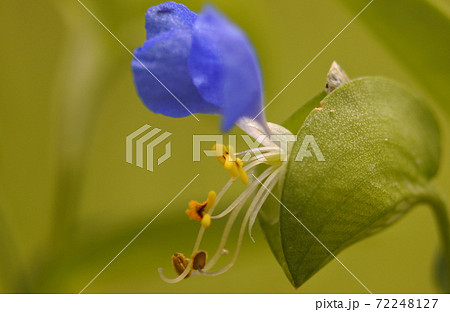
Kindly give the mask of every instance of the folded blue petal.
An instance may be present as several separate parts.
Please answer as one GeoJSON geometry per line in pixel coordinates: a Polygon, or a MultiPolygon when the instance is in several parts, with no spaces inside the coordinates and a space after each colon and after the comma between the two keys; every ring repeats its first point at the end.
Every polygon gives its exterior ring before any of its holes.
{"type": "Polygon", "coordinates": [[[192,46],[189,56],[188,65],[193,81],[202,97],[222,109],[221,113],[223,117],[222,127],[225,131],[229,130],[238,119],[243,116],[252,118],[259,114],[262,108],[263,93],[260,67],[255,53],[250,42],[241,30],[216,10],[209,6],[199,14],[193,28],[192,46]]]}
{"type": "Polygon", "coordinates": [[[186,6],[171,1],[149,8],[146,13],[145,18],[146,22],[145,26],[147,34],[147,40],[151,39],[161,33],[175,29],[184,29],[190,31],[197,17],[197,14],[189,10],[186,6]]]}
{"type": "Polygon", "coordinates": [[[149,8],[146,14],[147,39],[141,47],[135,50],[136,59],[131,62],[136,87],[138,94],[146,106],[155,113],[159,113],[172,117],[183,117],[193,113],[219,114],[223,116],[222,128],[227,132],[240,117],[255,117],[262,108],[262,79],[256,55],[249,41],[243,32],[213,8],[208,7],[198,15],[191,11],[183,5],[172,2],[168,2],[149,8]]]}
{"type": "Polygon", "coordinates": [[[132,68],[137,92],[143,102],[151,111],[173,117],[182,117],[187,116],[191,113],[218,113],[220,109],[203,100],[192,82],[187,66],[187,60],[190,50],[192,35],[192,25],[198,15],[188,10],[185,6],[171,2],[167,2],[149,9],[146,16],[147,39],[142,46],[134,51],[135,58],[132,62],[132,68]]]}

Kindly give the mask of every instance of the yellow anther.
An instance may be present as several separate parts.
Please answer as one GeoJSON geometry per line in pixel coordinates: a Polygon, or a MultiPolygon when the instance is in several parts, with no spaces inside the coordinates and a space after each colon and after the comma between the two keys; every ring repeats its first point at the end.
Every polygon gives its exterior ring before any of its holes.
{"type": "Polygon", "coordinates": [[[233,178],[235,178],[239,176],[239,174],[236,162],[235,161],[231,161],[228,157],[225,161],[224,166],[225,169],[230,172],[233,178]]]}
{"type": "MultiPolygon", "coordinates": [[[[187,258],[181,253],[175,253],[172,257],[172,264],[177,274],[180,275],[184,272],[187,267],[189,263],[189,258],[187,258]]],[[[191,275],[192,269],[192,267],[189,272],[186,276],[185,278],[187,278],[191,275]]]]}
{"type": "Polygon", "coordinates": [[[216,193],[214,191],[210,191],[208,194],[207,200],[206,202],[207,204],[205,208],[205,211],[209,210],[214,204],[215,202],[216,197],[216,193]]]}
{"type": "Polygon", "coordinates": [[[227,159],[226,157],[223,163],[225,169],[229,171],[230,170],[231,170],[234,165],[234,162],[232,161],[227,157],[227,159]]]}
{"type": "Polygon", "coordinates": [[[201,221],[201,224],[205,227],[209,227],[211,223],[211,216],[205,212],[208,210],[214,205],[216,194],[213,190],[208,193],[208,197],[206,201],[202,203],[193,200],[189,202],[189,208],[185,211],[189,218],[194,220],[201,221]]]}
{"type": "Polygon", "coordinates": [[[239,158],[235,157],[234,150],[232,146],[228,146],[228,148],[222,144],[217,144],[212,147],[215,151],[218,160],[224,167],[228,171],[229,171],[233,179],[240,177],[244,184],[248,184],[248,178],[247,174],[243,168],[243,161],[239,158]]]}
{"type": "Polygon", "coordinates": [[[239,168],[235,165],[229,170],[232,177],[233,178],[235,179],[236,178],[240,176],[239,168]]]}
{"type": "Polygon", "coordinates": [[[201,223],[203,227],[208,228],[211,224],[211,215],[207,213],[205,215],[204,213],[203,219],[202,217],[201,223]]]}
{"type": "Polygon", "coordinates": [[[190,217],[188,218],[200,221],[201,221],[202,217],[200,216],[199,211],[202,207],[202,204],[196,201],[192,200],[188,203],[189,209],[186,209],[186,214],[190,217]]]}
{"type": "Polygon", "coordinates": [[[225,163],[228,153],[228,150],[226,146],[222,144],[216,144],[212,147],[215,152],[217,158],[220,163],[223,164],[225,163]]]}

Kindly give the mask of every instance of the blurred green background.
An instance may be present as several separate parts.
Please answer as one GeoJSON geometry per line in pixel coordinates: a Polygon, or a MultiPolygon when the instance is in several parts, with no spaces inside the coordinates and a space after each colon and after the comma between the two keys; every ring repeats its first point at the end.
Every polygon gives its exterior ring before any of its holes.
{"type": "MultiPolygon", "coordinates": [[[[173,119],[153,114],[142,105],[135,92],[130,69],[131,55],[76,1],[9,1],[0,3],[0,31],[3,43],[0,53],[0,236],[0,292],[38,292],[77,293],[199,172],[199,178],[165,210],[84,292],[91,293],[363,293],[365,289],[334,260],[297,291],[292,287],[273,257],[259,227],[255,227],[255,244],[247,236],[237,263],[229,272],[217,277],[195,277],[174,285],[162,282],[156,271],[162,266],[167,274],[173,274],[170,259],[174,251],[190,254],[199,224],[188,220],[184,212],[189,199],[203,200],[210,189],[218,190],[228,177],[216,161],[207,158],[197,164],[191,161],[191,134],[213,134],[219,131],[219,117],[199,115],[200,123],[193,118],[173,119]],[[125,162],[125,137],[145,123],[172,133],[172,157],[152,173],[125,162]]],[[[254,44],[262,64],[266,99],[270,101],[356,14],[337,0],[300,1],[228,0],[212,2],[246,31],[254,44]]],[[[438,292],[433,276],[434,261],[439,242],[432,214],[426,206],[419,206],[392,227],[349,248],[340,254],[340,260],[374,293],[438,292]]],[[[448,118],[424,86],[369,29],[362,19],[356,19],[266,111],[268,120],[280,124],[299,106],[322,89],[329,66],[333,60],[337,60],[351,77],[381,75],[397,80],[429,99],[441,123],[443,151],[441,167],[436,184],[450,198],[450,143],[448,118]]],[[[144,15],[147,8],[160,2],[147,0],[84,0],[85,5],[131,50],[141,45],[145,38],[144,15]]],[[[208,230],[204,249],[212,251],[219,238],[221,221],[208,230]]],[[[429,0],[448,17],[449,5],[445,0],[429,0]]],[[[181,1],[193,10],[199,11],[205,1],[181,1]]],[[[224,198],[229,203],[240,190],[239,185],[224,198]]],[[[448,41],[434,43],[445,51],[450,52],[448,41]]],[[[383,0],[375,1],[373,6],[388,4],[383,0]]],[[[360,1],[359,8],[363,7],[368,1],[360,1]]]]}

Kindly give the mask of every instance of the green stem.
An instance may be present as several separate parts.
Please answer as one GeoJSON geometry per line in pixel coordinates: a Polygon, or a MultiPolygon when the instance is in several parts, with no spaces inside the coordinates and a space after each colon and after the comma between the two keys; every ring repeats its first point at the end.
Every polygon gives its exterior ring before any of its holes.
{"type": "Polygon", "coordinates": [[[430,198],[428,202],[430,203],[436,220],[442,244],[442,249],[444,264],[444,269],[446,284],[445,282],[446,291],[449,292],[450,282],[450,229],[449,218],[445,202],[443,198],[438,194],[434,194],[434,196],[430,198]]]}

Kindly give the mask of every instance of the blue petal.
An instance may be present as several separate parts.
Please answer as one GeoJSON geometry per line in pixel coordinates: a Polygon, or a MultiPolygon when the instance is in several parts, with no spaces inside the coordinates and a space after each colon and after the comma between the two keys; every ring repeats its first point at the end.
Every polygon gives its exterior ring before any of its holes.
{"type": "MultiPolygon", "coordinates": [[[[212,7],[207,7],[198,17],[194,24],[193,29],[192,45],[188,62],[189,69],[194,83],[203,99],[221,108],[221,114],[223,115],[222,128],[227,132],[240,117],[247,117],[252,118],[259,114],[262,108],[263,90],[261,74],[258,60],[250,42],[242,31],[212,7]]],[[[264,113],[257,118],[264,120],[264,113]]]]}
{"type": "Polygon", "coordinates": [[[219,112],[219,108],[207,102],[201,97],[193,83],[187,66],[187,62],[192,40],[192,26],[197,17],[195,13],[191,12],[183,5],[172,2],[167,2],[151,8],[147,11],[146,18],[147,39],[142,46],[133,52],[138,60],[133,59],[132,66],[135,84],[138,94],[146,106],[155,113],[160,113],[172,117],[183,117],[193,113],[204,113],[213,114],[219,112]],[[180,102],[173,96],[174,94],[180,102]]]}
{"type": "Polygon", "coordinates": [[[174,29],[185,29],[190,31],[197,17],[197,14],[191,11],[184,5],[170,1],[149,8],[145,15],[146,22],[145,26],[147,33],[147,40],[152,38],[161,33],[166,31],[170,31],[174,29]]]}

